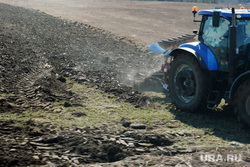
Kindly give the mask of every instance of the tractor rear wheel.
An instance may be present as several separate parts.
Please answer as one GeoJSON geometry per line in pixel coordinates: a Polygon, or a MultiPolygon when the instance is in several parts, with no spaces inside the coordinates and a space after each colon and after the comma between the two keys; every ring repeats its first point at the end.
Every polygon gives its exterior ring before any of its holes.
{"type": "Polygon", "coordinates": [[[194,57],[187,55],[180,55],[175,58],[171,66],[169,73],[169,84],[170,96],[172,101],[176,106],[178,108],[182,110],[189,111],[202,111],[206,110],[207,106],[208,88],[209,82],[209,78],[206,74],[201,68],[198,62],[194,57]]]}
{"type": "Polygon", "coordinates": [[[241,84],[237,91],[235,98],[236,105],[238,113],[238,115],[243,124],[249,127],[250,127],[250,80],[246,80],[242,85],[241,84]]]}

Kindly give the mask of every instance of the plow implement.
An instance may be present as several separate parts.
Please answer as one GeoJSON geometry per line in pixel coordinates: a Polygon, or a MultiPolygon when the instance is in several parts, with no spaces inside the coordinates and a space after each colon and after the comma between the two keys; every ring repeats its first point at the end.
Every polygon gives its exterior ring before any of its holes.
{"type": "Polygon", "coordinates": [[[162,54],[166,55],[170,54],[172,50],[176,48],[181,44],[194,41],[194,39],[195,35],[187,34],[173,38],[168,38],[168,39],[157,42],[150,45],[149,46],[149,50],[150,50],[157,53],[164,53],[162,54]]]}

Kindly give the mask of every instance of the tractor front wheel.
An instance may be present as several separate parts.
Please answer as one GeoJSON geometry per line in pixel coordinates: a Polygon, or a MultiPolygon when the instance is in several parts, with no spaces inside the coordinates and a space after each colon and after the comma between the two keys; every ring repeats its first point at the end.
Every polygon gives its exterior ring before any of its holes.
{"type": "Polygon", "coordinates": [[[246,80],[238,89],[235,98],[236,105],[238,113],[238,115],[242,123],[249,127],[250,127],[250,80],[246,80]]]}
{"type": "Polygon", "coordinates": [[[171,66],[169,73],[169,84],[170,96],[172,101],[176,106],[178,108],[182,110],[189,111],[202,111],[206,110],[207,106],[208,89],[209,81],[208,77],[209,78],[201,68],[198,62],[195,57],[188,55],[178,55],[174,60],[171,66]]]}

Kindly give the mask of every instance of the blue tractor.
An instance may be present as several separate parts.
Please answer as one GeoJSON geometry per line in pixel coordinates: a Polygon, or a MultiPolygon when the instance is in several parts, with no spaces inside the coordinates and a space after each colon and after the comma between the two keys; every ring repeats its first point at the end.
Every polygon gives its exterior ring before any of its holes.
{"type": "Polygon", "coordinates": [[[233,106],[239,117],[244,124],[250,127],[250,10],[242,8],[240,9],[224,9],[220,8],[209,10],[202,10],[197,13],[202,16],[202,20],[194,20],[197,12],[197,7],[193,7],[194,22],[200,22],[200,30],[194,32],[198,37],[198,41],[194,42],[190,42],[179,45],[180,42],[186,41],[192,38],[192,36],[186,35],[157,42],[149,46],[149,50],[159,53],[163,53],[166,58],[165,63],[162,68],[164,72],[164,78],[169,90],[171,99],[177,108],[186,111],[202,111],[216,107],[224,97],[226,102],[233,106]],[[175,48],[176,44],[180,46],[175,48]]]}

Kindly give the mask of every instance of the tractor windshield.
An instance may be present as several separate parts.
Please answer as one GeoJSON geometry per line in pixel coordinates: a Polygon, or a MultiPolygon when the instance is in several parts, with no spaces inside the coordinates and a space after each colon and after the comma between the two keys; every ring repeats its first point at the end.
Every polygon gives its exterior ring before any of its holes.
{"type": "Polygon", "coordinates": [[[250,19],[245,20],[241,19],[242,20],[237,20],[237,46],[240,47],[241,47],[248,44],[249,42],[250,44],[250,19]]]}
{"type": "Polygon", "coordinates": [[[239,72],[243,72],[244,70],[245,64],[249,61],[249,57],[250,39],[250,18],[245,18],[237,20],[237,47],[239,51],[238,55],[237,56],[237,69],[239,72]]]}
{"type": "MultiPolygon", "coordinates": [[[[204,21],[202,27],[201,41],[212,51],[216,58],[218,63],[219,70],[222,71],[228,71],[228,67],[229,45],[229,39],[230,39],[229,35],[230,19],[221,17],[220,20],[219,27],[214,27],[212,23],[213,23],[213,21],[212,16],[203,16],[204,21]]],[[[244,64],[246,55],[248,50],[249,50],[248,44],[250,43],[250,18],[247,19],[245,18],[241,19],[237,19],[237,38],[236,45],[237,43],[238,52],[237,65],[244,64]]]]}
{"type": "Polygon", "coordinates": [[[218,63],[219,70],[226,71],[228,71],[228,61],[227,57],[229,40],[228,39],[228,32],[230,24],[230,21],[226,19],[221,17],[220,20],[219,27],[214,27],[212,23],[213,23],[213,19],[212,16],[204,16],[203,19],[204,19],[202,33],[201,35],[202,39],[201,41],[206,45],[207,45],[210,50],[212,51],[216,58],[218,63]]]}

